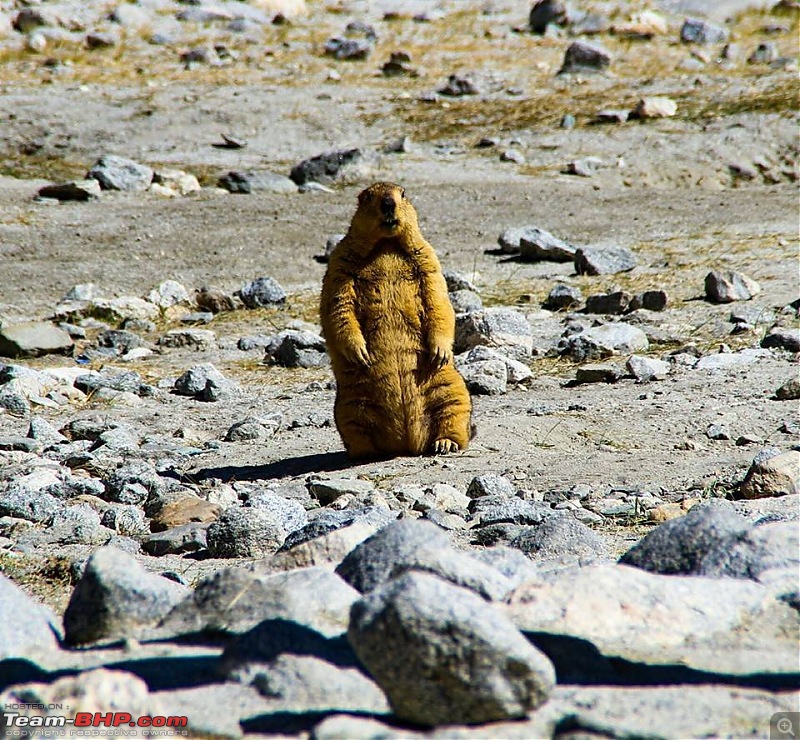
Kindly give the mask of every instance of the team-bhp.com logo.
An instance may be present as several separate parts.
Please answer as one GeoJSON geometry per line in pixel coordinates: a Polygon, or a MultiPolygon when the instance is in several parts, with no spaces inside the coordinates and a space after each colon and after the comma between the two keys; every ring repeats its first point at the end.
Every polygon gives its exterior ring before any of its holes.
{"type": "Polygon", "coordinates": [[[37,716],[24,715],[6,709],[3,713],[3,727],[6,737],[123,737],[185,736],[187,733],[180,730],[187,727],[188,720],[187,716],[143,716],[135,717],[126,712],[77,712],[73,718],[61,715],[37,716]]]}

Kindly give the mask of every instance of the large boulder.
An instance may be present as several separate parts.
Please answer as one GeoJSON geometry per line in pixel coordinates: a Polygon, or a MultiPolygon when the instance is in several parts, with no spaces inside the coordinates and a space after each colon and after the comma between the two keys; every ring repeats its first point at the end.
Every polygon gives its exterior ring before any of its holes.
{"type": "Polygon", "coordinates": [[[357,656],[384,691],[394,712],[399,718],[422,725],[469,724],[524,717],[546,700],[553,688],[555,676],[550,662],[527,641],[504,615],[478,596],[427,574],[406,573],[356,602],[352,608],[348,639],[357,656]]]}

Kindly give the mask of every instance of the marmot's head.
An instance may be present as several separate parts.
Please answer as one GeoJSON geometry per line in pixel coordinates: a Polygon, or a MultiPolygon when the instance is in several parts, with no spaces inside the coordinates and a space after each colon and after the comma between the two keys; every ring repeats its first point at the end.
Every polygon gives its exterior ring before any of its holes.
{"type": "Polygon", "coordinates": [[[406,234],[415,235],[418,231],[418,223],[416,211],[406,196],[403,188],[395,184],[387,182],[378,182],[363,190],[358,197],[358,208],[353,219],[353,225],[359,234],[374,237],[374,241],[394,236],[402,238],[406,234]]]}

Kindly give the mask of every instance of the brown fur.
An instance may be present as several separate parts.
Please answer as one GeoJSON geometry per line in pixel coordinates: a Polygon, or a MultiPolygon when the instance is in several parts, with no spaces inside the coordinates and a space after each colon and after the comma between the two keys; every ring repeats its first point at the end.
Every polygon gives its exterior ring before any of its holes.
{"type": "Polygon", "coordinates": [[[386,182],[373,184],[359,195],[358,206],[347,234],[332,253],[323,283],[320,308],[321,322],[337,383],[334,418],[350,458],[361,458],[409,454],[444,453],[466,448],[470,438],[471,403],[466,385],[452,364],[455,318],[438,258],[430,244],[421,235],[415,210],[399,186],[386,182]]]}

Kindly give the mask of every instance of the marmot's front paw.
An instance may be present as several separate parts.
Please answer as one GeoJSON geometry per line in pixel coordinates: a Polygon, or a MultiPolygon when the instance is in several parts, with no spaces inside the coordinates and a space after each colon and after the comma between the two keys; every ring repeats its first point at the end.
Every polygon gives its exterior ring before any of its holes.
{"type": "Polygon", "coordinates": [[[363,338],[358,341],[350,345],[344,347],[343,351],[347,360],[353,364],[359,364],[365,366],[369,366],[371,363],[371,359],[368,352],[365,340],[363,338]]]}
{"type": "Polygon", "coordinates": [[[433,445],[432,450],[433,454],[447,454],[453,452],[457,452],[459,449],[459,445],[451,439],[445,438],[436,439],[433,445]]]}
{"type": "Polygon", "coordinates": [[[452,358],[452,350],[448,342],[432,339],[429,345],[429,351],[432,363],[435,367],[440,368],[451,362],[452,358]]]}

